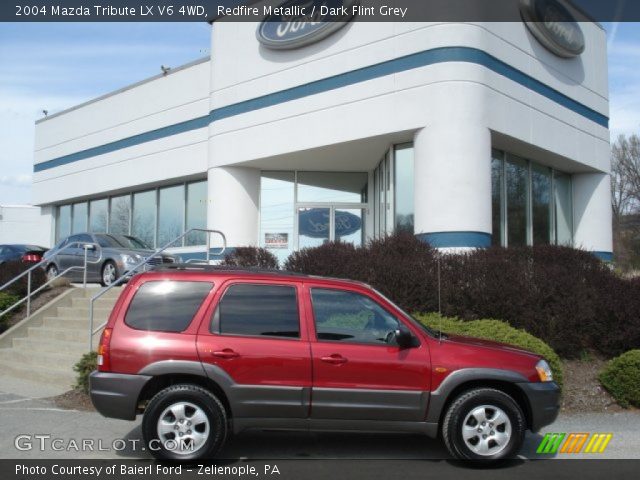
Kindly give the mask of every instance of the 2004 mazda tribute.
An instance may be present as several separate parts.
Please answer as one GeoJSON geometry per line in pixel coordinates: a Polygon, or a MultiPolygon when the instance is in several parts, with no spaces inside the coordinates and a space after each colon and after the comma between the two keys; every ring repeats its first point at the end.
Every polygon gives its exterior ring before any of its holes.
{"type": "Polygon", "coordinates": [[[99,369],[91,374],[91,398],[97,410],[107,417],[133,420],[143,412],[142,430],[145,442],[162,446],[150,450],[159,458],[189,461],[215,456],[229,434],[247,429],[424,433],[431,437],[441,437],[452,456],[459,458],[496,460],[517,454],[527,429],[535,431],[553,422],[558,414],[559,391],[547,362],[535,354],[494,342],[444,335],[422,326],[381,294],[361,283],[278,272],[253,271],[173,265],[135,276],[123,291],[110,316],[99,345],[99,369]]]}

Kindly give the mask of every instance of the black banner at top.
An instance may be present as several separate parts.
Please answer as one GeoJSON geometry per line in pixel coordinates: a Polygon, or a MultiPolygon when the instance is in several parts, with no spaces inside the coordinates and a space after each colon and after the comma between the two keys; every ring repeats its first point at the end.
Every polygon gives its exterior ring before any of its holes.
{"type": "Polygon", "coordinates": [[[0,5],[0,22],[148,22],[261,21],[267,18],[275,18],[306,22],[343,22],[347,18],[357,21],[456,22],[508,22],[525,20],[551,23],[576,21],[617,22],[640,22],[640,1],[636,0],[274,0],[72,0],[1,0],[0,5]]]}

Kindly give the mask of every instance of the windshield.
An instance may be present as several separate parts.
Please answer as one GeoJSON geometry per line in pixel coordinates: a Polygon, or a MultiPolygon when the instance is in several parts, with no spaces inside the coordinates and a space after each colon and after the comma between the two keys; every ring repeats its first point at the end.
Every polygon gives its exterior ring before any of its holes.
{"type": "Polygon", "coordinates": [[[411,322],[414,325],[418,327],[425,332],[430,335],[437,338],[441,336],[441,332],[440,332],[425,325],[414,317],[401,308],[394,302],[377,290],[374,289],[374,291],[392,305],[405,316],[405,318],[411,322]]]}
{"type": "Polygon", "coordinates": [[[140,249],[151,250],[152,248],[145,243],[140,239],[133,236],[123,235],[119,235],[115,237],[119,240],[118,241],[127,247],[133,249],[140,249]]]}
{"type": "Polygon", "coordinates": [[[95,236],[96,240],[99,245],[104,248],[125,248],[125,245],[119,242],[116,236],[105,234],[99,234],[95,236]]]}

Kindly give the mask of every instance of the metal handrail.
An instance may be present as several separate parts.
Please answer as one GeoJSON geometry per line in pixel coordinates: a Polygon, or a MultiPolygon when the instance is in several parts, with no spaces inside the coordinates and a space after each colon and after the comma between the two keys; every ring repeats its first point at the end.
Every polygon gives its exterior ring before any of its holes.
{"type": "Polygon", "coordinates": [[[25,276],[27,276],[27,295],[19,300],[11,306],[0,313],[0,318],[24,303],[27,302],[27,317],[31,316],[31,297],[41,291],[55,280],[63,276],[67,273],[74,270],[83,270],[83,288],[86,288],[87,276],[87,265],[99,263],[102,257],[102,253],[100,249],[100,257],[95,261],[88,261],[88,252],[92,247],[101,248],[98,244],[87,242],[72,242],[60,249],[56,250],[56,254],[71,248],[75,248],[81,245],[84,249],[84,262],[83,267],[70,267],[47,281],[37,289],[33,291],[31,290],[32,282],[32,272],[37,269],[50,262],[50,259],[44,259],[15,277],[0,287],[0,291],[10,286],[25,276]]]}
{"type": "Polygon", "coordinates": [[[210,261],[211,251],[211,234],[218,234],[222,239],[223,245],[220,251],[215,254],[217,256],[223,255],[227,248],[227,242],[226,237],[223,232],[216,230],[201,229],[197,228],[193,228],[188,230],[170,242],[159,249],[129,270],[105,288],[104,288],[90,299],[89,316],[89,351],[93,351],[93,339],[94,335],[104,328],[107,322],[103,322],[101,325],[94,329],[94,306],[96,301],[113,288],[123,283],[127,278],[131,276],[131,272],[135,272],[142,267],[148,264],[150,260],[156,257],[190,234],[196,232],[202,232],[207,234],[206,255],[207,265],[210,261]]]}

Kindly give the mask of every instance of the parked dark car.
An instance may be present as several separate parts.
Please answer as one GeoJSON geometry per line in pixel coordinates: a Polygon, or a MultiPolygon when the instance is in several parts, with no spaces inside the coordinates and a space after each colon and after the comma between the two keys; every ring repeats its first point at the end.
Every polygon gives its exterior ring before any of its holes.
{"type": "MultiPolygon", "coordinates": [[[[45,258],[48,262],[45,267],[49,279],[72,267],[78,267],[64,275],[73,281],[79,281],[83,279],[83,271],[85,250],[84,245],[88,246],[87,282],[100,282],[104,286],[110,285],[123,275],[127,274],[134,275],[136,266],[154,254],[155,250],[134,236],[109,234],[79,233],[70,236],[59,242],[56,246],[46,253],[45,258]],[[77,245],[66,248],[65,246],[76,243],[77,245]]],[[[168,254],[163,254],[151,259],[144,268],[148,268],[165,263],[175,263],[177,258],[168,254]]]]}
{"type": "Polygon", "coordinates": [[[14,261],[20,261],[25,264],[35,264],[41,261],[47,249],[44,247],[34,245],[18,244],[10,244],[8,245],[0,245],[0,265],[7,262],[14,261]]]}
{"type": "Polygon", "coordinates": [[[230,434],[250,429],[414,433],[442,439],[452,456],[463,459],[492,460],[517,456],[527,429],[535,432],[554,422],[558,414],[560,392],[547,362],[538,355],[496,342],[441,334],[422,325],[375,290],[362,283],[279,272],[226,270],[222,267],[169,265],[135,276],[122,291],[103,332],[98,349],[97,370],[90,375],[90,390],[94,407],[105,416],[133,421],[142,412],[142,434],[150,453],[159,458],[191,462],[216,455],[230,434]]]}

